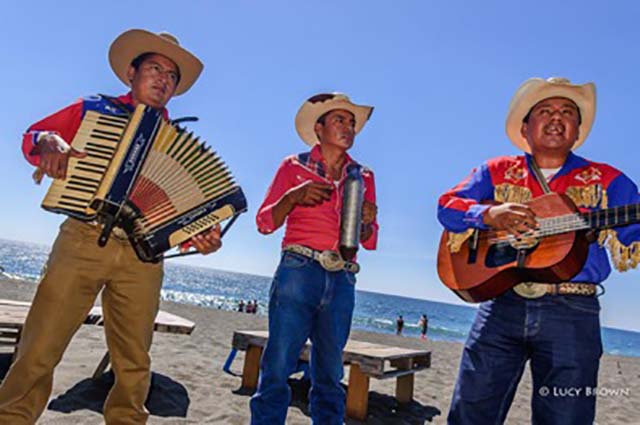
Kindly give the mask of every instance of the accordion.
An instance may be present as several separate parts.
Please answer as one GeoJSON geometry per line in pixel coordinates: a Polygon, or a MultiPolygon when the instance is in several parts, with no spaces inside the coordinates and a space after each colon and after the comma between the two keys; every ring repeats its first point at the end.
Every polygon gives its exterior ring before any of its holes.
{"type": "Polygon", "coordinates": [[[102,114],[92,111],[86,112],[72,144],[75,149],[87,152],[86,158],[69,158],[66,179],[53,181],[42,203],[44,210],[65,214],[84,221],[99,221],[103,226],[98,242],[103,247],[115,226],[122,227],[138,256],[144,262],[154,262],[162,258],[164,252],[227,219],[231,219],[223,230],[223,235],[238,215],[247,210],[246,198],[220,157],[190,132],[165,120],[159,111],[140,104],[129,117],[102,114]]]}

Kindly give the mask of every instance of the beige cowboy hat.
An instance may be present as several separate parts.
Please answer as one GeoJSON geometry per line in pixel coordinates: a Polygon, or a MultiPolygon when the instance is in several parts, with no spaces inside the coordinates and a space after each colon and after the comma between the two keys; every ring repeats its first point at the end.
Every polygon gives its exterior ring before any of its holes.
{"type": "Polygon", "coordinates": [[[115,74],[125,85],[131,86],[127,76],[128,67],[135,58],[145,53],[156,53],[167,57],[176,64],[180,72],[180,80],[176,88],[175,95],[179,95],[185,92],[195,83],[203,68],[202,62],[194,55],[182,47],[176,37],[166,32],[161,32],[157,34],[141,29],[131,29],[119,35],[112,43],[109,50],[109,62],[115,74]]]}
{"type": "Polygon", "coordinates": [[[531,78],[524,82],[517,90],[510,103],[506,121],[506,132],[509,138],[515,146],[524,151],[530,153],[530,148],[526,139],[522,136],[521,131],[523,120],[534,106],[539,102],[545,99],[555,97],[561,97],[570,99],[578,106],[581,116],[581,123],[579,129],[579,136],[572,149],[576,148],[583,144],[591,129],[595,118],[596,100],[595,86],[592,82],[580,85],[573,85],[567,78],[553,77],[546,80],[539,78],[531,78]]]}
{"type": "Polygon", "coordinates": [[[314,130],[315,124],[320,117],[329,111],[339,109],[346,110],[352,113],[355,118],[355,133],[358,134],[362,129],[370,117],[374,108],[371,106],[357,105],[351,102],[347,95],[340,93],[323,93],[311,97],[305,101],[298,111],[295,120],[296,130],[303,141],[311,147],[320,142],[314,130]]]}

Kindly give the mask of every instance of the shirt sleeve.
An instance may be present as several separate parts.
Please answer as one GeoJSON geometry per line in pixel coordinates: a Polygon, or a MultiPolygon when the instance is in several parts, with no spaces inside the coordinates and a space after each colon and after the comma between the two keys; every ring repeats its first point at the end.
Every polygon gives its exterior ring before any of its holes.
{"type": "Polygon", "coordinates": [[[39,141],[44,135],[53,133],[59,135],[70,145],[79,127],[82,120],[83,110],[83,104],[82,99],[67,107],[31,125],[23,135],[22,142],[22,151],[27,161],[34,166],[38,166],[40,162],[40,156],[34,153],[34,149],[39,141]]]}
{"type": "Polygon", "coordinates": [[[486,163],[478,168],[474,169],[468,177],[456,186],[443,194],[439,199],[438,206],[438,219],[445,228],[452,232],[463,232],[471,228],[484,229],[488,228],[483,222],[483,214],[491,205],[481,205],[480,202],[494,199],[494,189],[488,165],[486,163]]]}
{"type": "MultiPolygon", "coordinates": [[[[363,173],[363,177],[365,188],[364,199],[372,204],[377,205],[376,200],[375,180],[373,172],[368,169],[363,173]]],[[[379,229],[379,225],[376,217],[371,225],[372,229],[372,233],[367,240],[360,242],[364,249],[371,250],[375,250],[377,246],[378,235],[379,229]]]]}
{"type": "Polygon", "coordinates": [[[263,234],[270,234],[276,230],[273,219],[273,209],[281,199],[292,186],[290,177],[290,160],[285,159],[280,166],[277,171],[273,181],[267,191],[265,198],[258,211],[256,218],[256,222],[259,232],[263,234]]]}
{"type": "MultiPolygon", "coordinates": [[[[601,242],[606,243],[611,255],[611,259],[615,268],[620,271],[625,271],[631,268],[635,268],[640,262],[640,224],[634,224],[615,228],[601,233],[601,242]]],[[[636,204],[640,204],[640,198],[637,185],[628,177],[622,173],[612,180],[607,189],[607,204],[608,208],[636,204]]]]}

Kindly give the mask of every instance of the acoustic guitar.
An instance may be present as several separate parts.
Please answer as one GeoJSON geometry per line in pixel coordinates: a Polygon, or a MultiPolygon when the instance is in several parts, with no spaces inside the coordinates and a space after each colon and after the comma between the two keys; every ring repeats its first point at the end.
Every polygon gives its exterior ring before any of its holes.
{"type": "Polygon", "coordinates": [[[640,204],[629,205],[581,213],[568,196],[550,192],[526,203],[537,216],[538,227],[517,238],[505,231],[477,230],[464,242],[458,252],[451,252],[448,245],[450,232],[444,231],[441,238],[438,255],[438,273],[441,281],[466,302],[480,302],[495,298],[521,282],[540,282],[557,283],[569,281],[582,269],[587,258],[589,243],[594,240],[595,231],[640,222],[640,204]]]}

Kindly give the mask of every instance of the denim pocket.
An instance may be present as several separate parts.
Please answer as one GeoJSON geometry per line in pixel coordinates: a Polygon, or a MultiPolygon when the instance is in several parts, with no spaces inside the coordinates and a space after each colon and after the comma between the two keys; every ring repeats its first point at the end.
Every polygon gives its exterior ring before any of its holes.
{"type": "Polygon", "coordinates": [[[595,315],[598,315],[600,312],[600,305],[598,299],[595,297],[591,297],[575,295],[565,295],[557,298],[557,302],[558,302],[574,310],[595,315]]]}
{"type": "Polygon", "coordinates": [[[281,266],[288,268],[299,268],[304,266],[308,264],[311,259],[307,257],[294,253],[290,252],[286,252],[283,257],[281,262],[281,266]]]}

